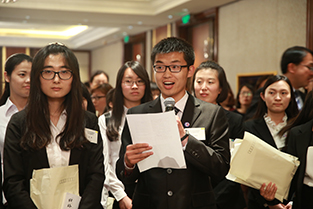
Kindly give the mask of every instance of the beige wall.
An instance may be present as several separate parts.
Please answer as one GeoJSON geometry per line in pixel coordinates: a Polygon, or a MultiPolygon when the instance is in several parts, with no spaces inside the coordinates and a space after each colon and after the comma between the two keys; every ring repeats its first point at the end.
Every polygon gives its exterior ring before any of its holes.
{"type": "Polygon", "coordinates": [[[270,71],[275,71],[279,74],[281,74],[279,65],[281,56],[284,50],[291,46],[298,45],[305,46],[306,40],[306,0],[244,0],[224,6],[219,9],[219,33],[218,55],[219,63],[225,70],[230,84],[235,95],[237,91],[237,80],[236,78],[238,73],[248,73],[270,71]]]}
{"type": "Polygon", "coordinates": [[[115,84],[116,76],[117,72],[123,63],[123,59],[124,49],[123,50],[124,45],[123,41],[119,41],[119,42],[112,43],[96,49],[91,52],[92,60],[91,59],[92,67],[92,72],[91,74],[97,70],[103,70],[109,74],[109,82],[114,88],[115,84]]]}

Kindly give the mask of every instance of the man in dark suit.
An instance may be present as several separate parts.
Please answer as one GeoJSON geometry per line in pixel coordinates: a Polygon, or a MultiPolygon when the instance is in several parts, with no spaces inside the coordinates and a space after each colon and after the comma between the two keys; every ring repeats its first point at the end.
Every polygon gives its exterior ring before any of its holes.
{"type": "Polygon", "coordinates": [[[132,144],[132,141],[127,123],[125,125],[122,136],[122,144],[116,170],[118,176],[127,187],[127,184],[137,181],[137,185],[133,197],[133,209],[171,209],[175,208],[184,209],[194,208],[203,209],[216,209],[212,185],[216,185],[227,173],[229,169],[230,154],[229,149],[228,124],[223,109],[219,106],[204,102],[194,97],[186,92],[187,79],[193,75],[195,55],[192,46],[182,39],[172,37],[160,41],[153,49],[151,57],[153,64],[155,80],[162,94],[155,100],[130,109],[127,114],[139,114],[163,112],[165,108],[163,101],[168,97],[172,97],[176,102],[175,106],[179,109],[177,120],[178,127],[187,167],[186,169],[158,168],[153,168],[140,173],[138,168],[137,163],[153,154],[151,151],[152,147],[145,143],[132,144]],[[201,141],[186,132],[185,128],[205,127],[205,140],[201,141]]]}
{"type": "Polygon", "coordinates": [[[297,104],[299,110],[301,110],[305,99],[305,93],[298,90],[305,87],[309,84],[311,79],[313,79],[313,52],[309,49],[304,47],[298,46],[293,47],[289,48],[283,53],[281,61],[281,70],[283,74],[289,79],[294,89],[297,104]]]}

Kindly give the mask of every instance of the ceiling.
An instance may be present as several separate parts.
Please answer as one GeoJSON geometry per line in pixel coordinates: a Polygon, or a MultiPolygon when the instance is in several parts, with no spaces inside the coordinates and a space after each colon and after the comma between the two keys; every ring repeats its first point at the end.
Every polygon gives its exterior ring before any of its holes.
{"type": "Polygon", "coordinates": [[[199,13],[210,8],[217,7],[234,1],[236,0],[14,0],[17,2],[3,3],[0,2],[0,46],[27,47],[41,47],[51,42],[61,42],[73,49],[82,50],[91,50],[109,43],[122,39],[128,35],[133,35],[141,33],[177,20],[187,14],[199,13]]]}

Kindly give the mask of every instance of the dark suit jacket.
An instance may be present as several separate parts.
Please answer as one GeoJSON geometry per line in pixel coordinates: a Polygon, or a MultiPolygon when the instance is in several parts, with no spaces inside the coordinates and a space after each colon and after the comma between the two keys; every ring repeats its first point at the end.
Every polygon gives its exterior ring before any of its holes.
{"type": "MultiPolygon", "coordinates": [[[[277,147],[264,119],[260,118],[261,119],[257,119],[249,120],[244,123],[244,127],[246,131],[251,133],[253,134],[267,143],[277,149],[277,147]]],[[[267,202],[260,194],[259,190],[251,188],[250,187],[250,192],[248,198],[248,209],[257,209],[268,208],[266,205],[270,203],[271,205],[280,203],[279,202],[279,201],[275,199],[275,200],[271,202],[267,202]]]]}
{"type": "MultiPolygon", "coordinates": [[[[26,114],[25,109],[13,115],[8,125],[6,133],[4,149],[4,190],[5,196],[9,204],[9,208],[24,209],[22,208],[29,209],[36,208],[30,197],[30,180],[32,177],[32,172],[36,169],[49,168],[48,158],[47,157],[46,148],[35,151],[25,150],[20,147],[19,143],[25,129],[26,119],[26,114]]],[[[100,201],[104,179],[103,148],[101,134],[98,134],[98,144],[88,143],[84,144],[81,149],[76,148],[71,150],[69,165],[79,164],[79,192],[81,197],[82,197],[79,208],[98,208],[102,208],[100,201]]],[[[86,112],[85,115],[86,127],[95,130],[99,132],[98,121],[96,116],[92,113],[86,112]]]]}
{"type": "Polygon", "coordinates": [[[293,209],[299,209],[303,208],[301,205],[301,200],[303,184],[304,174],[305,176],[306,165],[307,149],[309,146],[313,146],[312,136],[312,132],[313,120],[310,121],[302,125],[297,126],[291,129],[289,133],[288,140],[287,152],[290,154],[299,158],[300,164],[296,173],[292,181],[291,187],[289,193],[289,198],[291,198],[295,191],[295,197],[293,205],[293,209]]]}
{"type": "MultiPolygon", "coordinates": [[[[228,180],[226,178],[220,182],[215,188],[214,186],[214,192],[216,200],[217,208],[220,209],[242,209],[246,207],[246,203],[244,197],[240,184],[232,181],[228,180]]],[[[234,139],[238,138],[242,139],[244,134],[244,130],[242,121],[243,119],[241,115],[224,109],[228,122],[229,126],[229,137],[230,139],[234,139]]]]}
{"type": "MultiPolygon", "coordinates": [[[[132,141],[127,123],[126,122],[122,136],[122,144],[120,152],[120,157],[117,163],[117,175],[125,184],[134,182],[138,179],[137,186],[133,196],[133,209],[179,209],[189,209],[193,208],[202,209],[216,209],[211,181],[215,184],[222,180],[229,170],[229,164],[230,158],[228,136],[228,126],[224,111],[221,107],[208,103],[202,101],[189,95],[182,118],[182,125],[189,121],[190,127],[205,127],[206,141],[200,141],[190,135],[184,154],[186,162],[187,169],[173,169],[153,168],[140,174],[137,165],[130,175],[126,175],[124,168],[124,157],[126,146],[132,143],[132,141]]],[[[157,113],[162,111],[160,97],[155,100],[130,109],[127,114],[157,113]]]]}

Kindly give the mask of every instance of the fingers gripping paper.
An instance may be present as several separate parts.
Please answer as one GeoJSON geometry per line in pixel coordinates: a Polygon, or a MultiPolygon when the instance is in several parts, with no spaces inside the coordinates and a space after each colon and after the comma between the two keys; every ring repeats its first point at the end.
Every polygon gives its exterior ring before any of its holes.
{"type": "Polygon", "coordinates": [[[30,187],[31,198],[35,204],[39,209],[60,209],[63,203],[65,194],[70,193],[75,195],[79,195],[78,165],[71,165],[73,166],[50,168],[46,169],[34,170],[32,178],[30,181],[30,187]]]}
{"type": "Polygon", "coordinates": [[[278,188],[275,197],[281,201],[287,198],[291,181],[300,163],[294,156],[281,152],[257,137],[251,133],[245,132],[244,139],[240,141],[236,140],[234,149],[232,155],[229,172],[226,178],[233,181],[258,189],[260,189],[262,184],[272,182],[276,184],[278,188]]]}

